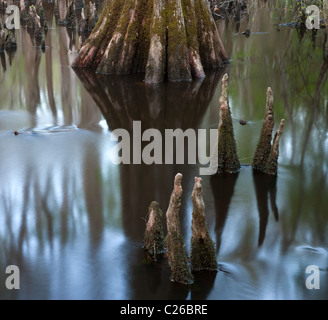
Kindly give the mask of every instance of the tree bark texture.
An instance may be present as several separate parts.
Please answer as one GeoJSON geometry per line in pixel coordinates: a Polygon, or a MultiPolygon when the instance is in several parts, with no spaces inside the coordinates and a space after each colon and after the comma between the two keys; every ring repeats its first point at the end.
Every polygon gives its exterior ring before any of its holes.
{"type": "Polygon", "coordinates": [[[163,215],[158,203],[154,201],[150,205],[147,217],[147,223],[145,232],[144,237],[144,247],[147,252],[151,258],[155,261],[157,260],[158,256],[164,254],[165,250],[164,237],[162,221],[163,215]]]}
{"type": "Polygon", "coordinates": [[[180,283],[185,284],[191,284],[193,281],[193,277],[191,273],[189,268],[188,261],[185,251],[185,246],[183,238],[181,234],[181,229],[180,225],[179,214],[181,203],[181,199],[183,191],[181,183],[182,179],[182,174],[177,174],[174,181],[174,187],[173,191],[171,195],[169,206],[166,213],[167,223],[167,235],[165,241],[166,246],[167,250],[168,261],[171,268],[171,281],[180,283]]]}
{"type": "Polygon", "coordinates": [[[236,142],[235,140],[232,120],[231,113],[229,105],[228,90],[228,75],[224,74],[222,81],[222,91],[221,96],[219,100],[220,108],[220,117],[218,129],[218,136],[217,159],[217,174],[228,173],[235,173],[239,172],[241,166],[238,158],[236,142]]]}
{"type": "Polygon", "coordinates": [[[267,91],[266,104],[266,114],[263,125],[258,145],[255,154],[253,162],[253,169],[260,172],[267,174],[273,175],[277,175],[278,167],[279,147],[280,139],[283,133],[284,124],[284,120],[281,121],[279,128],[274,137],[273,144],[271,144],[273,131],[275,122],[274,121],[274,101],[272,89],[268,87],[267,91]]]}
{"type": "Polygon", "coordinates": [[[212,69],[223,66],[228,58],[216,26],[211,14],[207,0],[107,0],[98,22],[73,63],[73,67],[86,67],[95,69],[98,73],[107,74],[128,74],[140,72],[145,72],[145,82],[150,83],[160,83],[166,78],[171,81],[188,80],[195,78],[203,78],[205,74],[204,69],[212,69]]]}

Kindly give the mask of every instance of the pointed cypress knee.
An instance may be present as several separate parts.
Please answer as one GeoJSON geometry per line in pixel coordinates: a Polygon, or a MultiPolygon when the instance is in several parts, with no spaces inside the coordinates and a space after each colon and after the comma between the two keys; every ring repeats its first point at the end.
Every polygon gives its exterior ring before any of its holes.
{"type": "Polygon", "coordinates": [[[236,142],[234,136],[234,132],[231,114],[228,98],[228,76],[229,75],[225,74],[222,80],[222,93],[219,101],[220,103],[220,119],[218,129],[218,137],[217,160],[217,174],[228,173],[235,173],[239,172],[241,166],[238,158],[236,142]]]}
{"type": "Polygon", "coordinates": [[[182,174],[177,174],[174,181],[174,189],[171,195],[169,206],[167,210],[166,216],[167,220],[167,231],[168,233],[166,237],[165,242],[167,250],[168,261],[171,268],[171,281],[180,283],[185,284],[191,284],[193,281],[193,277],[191,273],[189,268],[188,261],[184,248],[185,246],[183,238],[181,234],[181,230],[179,218],[179,212],[181,204],[181,199],[183,191],[181,184],[182,178],[182,174]]]}
{"type": "Polygon", "coordinates": [[[202,191],[202,179],[196,177],[193,191],[191,197],[193,204],[192,234],[191,243],[191,269],[194,271],[208,270],[213,271],[217,271],[218,266],[217,263],[215,245],[209,234],[206,223],[205,216],[205,205],[203,200],[202,191]]]}
{"type": "Polygon", "coordinates": [[[153,260],[157,262],[157,258],[161,256],[165,252],[164,235],[162,222],[163,214],[158,203],[154,201],[149,207],[149,210],[147,216],[147,223],[145,232],[144,237],[144,247],[146,251],[153,260]]]}
{"type": "Polygon", "coordinates": [[[285,121],[284,118],[281,122],[279,127],[275,134],[272,147],[269,158],[267,164],[266,172],[264,173],[271,175],[277,175],[278,173],[278,166],[279,150],[280,140],[283,133],[284,125],[285,125],[285,121]]]}
{"type": "Polygon", "coordinates": [[[266,172],[267,163],[271,152],[271,146],[272,134],[274,127],[274,111],[273,107],[274,103],[273,93],[271,88],[267,88],[266,105],[266,114],[263,125],[260,137],[259,143],[258,143],[253,162],[253,169],[262,172],[266,172]]]}
{"type": "Polygon", "coordinates": [[[252,165],[254,170],[270,175],[277,175],[278,171],[278,167],[279,147],[280,139],[283,133],[284,124],[284,120],[281,121],[279,128],[274,137],[273,144],[271,144],[273,130],[274,128],[274,101],[272,89],[268,87],[267,91],[266,104],[266,114],[261,132],[260,138],[255,153],[254,159],[252,165]]]}

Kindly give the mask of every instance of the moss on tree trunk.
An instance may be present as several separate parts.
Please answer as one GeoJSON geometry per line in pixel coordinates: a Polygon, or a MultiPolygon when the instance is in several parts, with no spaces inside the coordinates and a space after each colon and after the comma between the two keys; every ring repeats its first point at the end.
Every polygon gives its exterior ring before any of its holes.
{"type": "Polygon", "coordinates": [[[73,63],[73,67],[89,67],[96,69],[98,73],[113,74],[128,74],[138,72],[146,72],[145,79],[147,83],[155,83],[162,82],[166,77],[171,81],[195,79],[205,77],[204,68],[214,68],[221,67],[228,59],[217,29],[209,8],[207,0],[108,0],[98,22],[73,63]]]}

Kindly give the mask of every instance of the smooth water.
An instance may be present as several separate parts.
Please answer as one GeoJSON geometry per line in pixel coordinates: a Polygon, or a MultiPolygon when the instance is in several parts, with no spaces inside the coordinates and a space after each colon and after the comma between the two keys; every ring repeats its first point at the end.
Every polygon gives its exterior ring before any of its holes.
{"type": "Polygon", "coordinates": [[[14,55],[1,54],[0,74],[0,299],[328,299],[328,91],[327,78],[328,60],[327,37],[322,29],[315,38],[309,30],[303,36],[295,29],[274,25],[295,20],[294,11],[254,1],[248,18],[244,18],[239,26],[235,22],[221,21],[218,25],[231,59],[227,67],[211,73],[202,81],[169,83],[153,87],[144,85],[142,76],[112,77],[97,76],[89,72],[71,70],[70,66],[77,53],[77,40],[69,37],[66,28],[54,26],[51,5],[48,9],[48,24],[52,26],[45,39],[47,47],[45,53],[33,44],[25,28],[17,31],[18,49],[14,55]],[[148,263],[142,247],[145,219],[150,201],[157,200],[165,213],[167,208],[175,174],[182,172],[184,193],[180,216],[188,254],[190,249],[192,204],[190,198],[194,177],[199,174],[198,165],[115,165],[112,160],[113,143],[110,139],[113,130],[121,128],[131,131],[133,121],[141,121],[143,130],[150,128],[164,129],[215,128],[218,123],[218,104],[222,76],[227,71],[230,78],[230,101],[239,155],[243,168],[237,176],[203,177],[204,198],[209,231],[216,243],[220,271],[216,274],[201,273],[195,275],[195,283],[191,288],[169,282],[170,271],[166,262],[155,265],[148,263]],[[265,112],[265,95],[268,85],[274,90],[276,124],[283,118],[287,121],[281,142],[278,179],[254,175],[250,166],[259,136],[265,112]],[[5,286],[5,267],[16,264],[20,269],[20,290],[7,290],[5,286]],[[320,290],[308,290],[304,284],[308,275],[304,272],[309,264],[320,267],[320,290]],[[248,28],[254,33],[248,38],[238,34],[248,28]],[[248,126],[239,126],[238,119],[249,120],[248,126]]]}

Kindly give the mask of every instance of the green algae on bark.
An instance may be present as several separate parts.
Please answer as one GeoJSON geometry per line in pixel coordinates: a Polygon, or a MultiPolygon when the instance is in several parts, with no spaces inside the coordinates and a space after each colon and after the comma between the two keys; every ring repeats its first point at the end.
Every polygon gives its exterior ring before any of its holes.
{"type": "Polygon", "coordinates": [[[193,283],[193,277],[190,270],[187,257],[185,251],[185,246],[183,238],[181,234],[181,229],[180,225],[179,214],[181,203],[181,199],[183,191],[181,183],[182,179],[182,174],[176,174],[174,182],[174,187],[173,191],[171,195],[169,206],[166,213],[167,223],[167,235],[165,241],[167,252],[168,259],[171,270],[171,281],[188,285],[193,283]]]}
{"type": "Polygon", "coordinates": [[[163,217],[163,214],[158,203],[154,201],[149,207],[149,210],[147,216],[147,223],[145,232],[144,237],[144,247],[149,256],[155,261],[157,261],[157,258],[163,254],[164,254],[165,250],[164,237],[162,221],[163,217]]]}
{"type": "Polygon", "coordinates": [[[191,269],[194,271],[203,271],[201,270],[217,271],[218,266],[217,262],[216,255],[215,245],[209,234],[206,223],[205,216],[205,205],[203,200],[202,191],[202,179],[196,177],[193,191],[191,197],[193,203],[192,226],[191,251],[191,269]]]}
{"type": "Polygon", "coordinates": [[[150,41],[150,45],[148,58],[146,68],[145,83],[159,83],[164,80],[164,76],[166,65],[166,51],[167,32],[166,27],[167,23],[166,10],[166,2],[163,0],[154,0],[153,9],[153,19],[150,31],[151,36],[150,41]]]}
{"type": "Polygon", "coordinates": [[[274,101],[272,89],[270,87],[267,89],[266,104],[266,114],[262,128],[260,136],[259,142],[256,149],[252,166],[254,170],[267,174],[272,175],[277,175],[278,169],[279,145],[280,139],[283,133],[284,124],[284,120],[281,121],[279,128],[274,137],[273,146],[271,143],[274,126],[274,101]]]}
{"type": "Polygon", "coordinates": [[[240,163],[238,158],[237,149],[234,133],[233,124],[229,105],[228,94],[228,75],[224,74],[222,81],[222,91],[221,96],[219,101],[220,107],[220,117],[218,129],[218,135],[217,158],[217,174],[228,173],[238,173],[241,167],[240,163]]]}
{"type": "Polygon", "coordinates": [[[214,20],[209,9],[207,1],[181,0],[107,0],[99,21],[82,47],[72,66],[76,67],[91,67],[99,73],[110,74],[127,74],[139,72],[146,72],[145,83],[156,83],[161,82],[166,78],[171,81],[188,80],[195,78],[203,78],[205,75],[203,66],[211,69],[223,66],[228,60],[227,55],[223,46],[214,20]],[[211,45],[210,49],[204,46],[211,45]]]}

